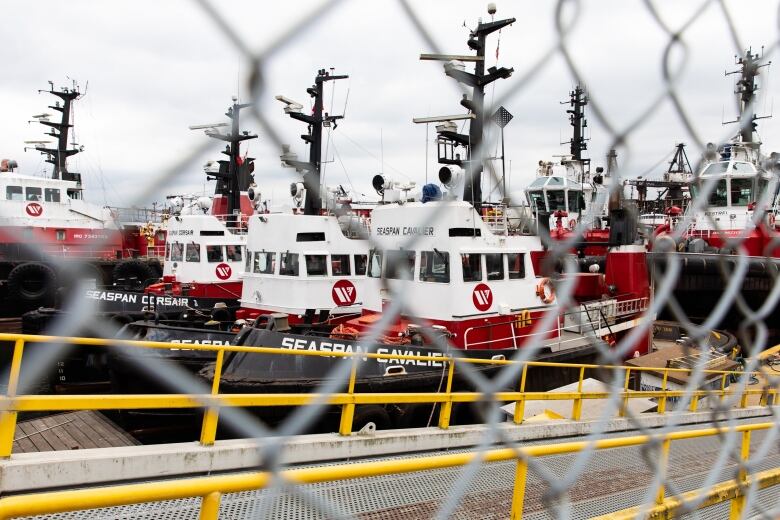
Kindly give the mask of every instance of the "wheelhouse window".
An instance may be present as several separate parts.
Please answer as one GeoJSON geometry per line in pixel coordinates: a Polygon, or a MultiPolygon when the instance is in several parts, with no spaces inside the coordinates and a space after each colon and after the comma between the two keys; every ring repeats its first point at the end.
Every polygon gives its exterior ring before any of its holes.
{"type": "Polygon", "coordinates": [[[206,252],[207,262],[212,263],[220,262],[224,261],[223,250],[221,245],[206,245],[206,252]]]}
{"type": "Polygon", "coordinates": [[[425,251],[421,252],[420,263],[420,281],[440,283],[450,283],[449,252],[433,251],[425,251]]]}
{"type": "Polygon", "coordinates": [[[299,255],[296,253],[283,252],[285,253],[281,253],[280,265],[280,269],[279,274],[286,276],[299,276],[299,255]]]}
{"type": "Polygon", "coordinates": [[[504,271],[503,254],[499,253],[493,253],[491,254],[485,254],[487,277],[487,281],[504,280],[504,271]]]}
{"type": "MultiPolygon", "coordinates": [[[[723,207],[727,206],[727,179],[718,179],[709,195],[708,200],[709,207],[723,207]]],[[[703,187],[708,181],[704,180],[701,184],[695,184],[691,186],[693,197],[696,197],[703,188],[703,187]]]]}
{"type": "Polygon", "coordinates": [[[482,280],[482,275],[481,254],[475,253],[463,253],[461,256],[461,260],[463,275],[463,282],[474,282],[482,280]]]}
{"type": "Polygon", "coordinates": [[[543,192],[539,191],[534,191],[528,193],[530,200],[529,200],[532,210],[546,211],[546,207],[545,205],[543,192]]]}
{"type": "Polygon", "coordinates": [[[60,190],[53,188],[45,188],[44,193],[44,200],[47,202],[61,202],[60,194],[60,190]]]}
{"type": "Polygon", "coordinates": [[[310,276],[327,276],[327,255],[305,255],[307,275],[310,276]]]}
{"type": "Polygon", "coordinates": [[[549,211],[562,210],[566,210],[565,190],[551,190],[547,192],[547,194],[549,211]]]}
{"type": "Polygon", "coordinates": [[[349,258],[349,255],[340,255],[331,255],[331,270],[332,276],[348,276],[351,274],[349,258]]]}
{"type": "Polygon", "coordinates": [[[571,188],[568,194],[568,199],[569,211],[578,212],[582,212],[585,208],[585,199],[582,191],[578,190],[573,190],[571,188]]]}
{"type": "Polygon", "coordinates": [[[171,261],[182,261],[183,257],[184,249],[184,243],[173,243],[171,249],[171,261]]]}
{"type": "Polygon", "coordinates": [[[254,263],[253,272],[263,274],[273,274],[275,270],[276,258],[276,252],[268,252],[262,251],[254,253],[254,263]]]}
{"type": "Polygon", "coordinates": [[[6,191],[6,200],[12,200],[19,201],[24,200],[23,191],[22,186],[7,186],[6,191]]]}
{"type": "Polygon", "coordinates": [[[186,262],[200,262],[200,244],[190,243],[186,245],[186,252],[185,256],[186,262]]]}
{"type": "Polygon", "coordinates": [[[747,162],[734,162],[732,165],[732,172],[737,173],[755,173],[756,170],[752,164],[747,162]]]}
{"type": "Polygon", "coordinates": [[[525,257],[524,253],[507,253],[508,275],[508,279],[523,279],[525,276],[525,257]]]}
{"type": "Polygon", "coordinates": [[[753,192],[753,179],[749,178],[731,178],[731,204],[737,206],[747,206],[750,202],[754,201],[753,192]]]}
{"type": "Polygon", "coordinates": [[[26,187],[26,201],[42,201],[42,188],[38,187],[26,187]]]}
{"type": "Polygon", "coordinates": [[[367,255],[354,255],[355,276],[356,275],[362,276],[366,275],[367,265],[367,255]]]}
{"type": "Polygon", "coordinates": [[[706,168],[702,173],[702,174],[706,175],[724,173],[727,171],[729,163],[727,162],[717,162],[709,164],[706,168]]]}
{"type": "Polygon", "coordinates": [[[414,277],[415,252],[403,250],[390,250],[386,252],[386,261],[385,274],[388,279],[405,279],[412,280],[414,277]]]}
{"type": "Polygon", "coordinates": [[[382,252],[371,250],[369,260],[369,265],[368,276],[375,278],[380,278],[382,271],[382,252]]]}
{"type": "Polygon", "coordinates": [[[228,261],[235,262],[242,262],[242,246],[238,245],[226,245],[225,250],[226,248],[226,256],[228,261]]]}

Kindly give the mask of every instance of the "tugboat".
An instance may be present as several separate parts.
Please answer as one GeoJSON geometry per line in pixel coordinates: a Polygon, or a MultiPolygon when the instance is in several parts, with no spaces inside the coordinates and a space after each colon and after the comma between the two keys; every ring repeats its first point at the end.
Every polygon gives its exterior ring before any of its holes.
{"type": "MultiPolygon", "coordinates": [[[[610,230],[615,246],[606,253],[606,272],[571,273],[576,290],[564,309],[556,299],[556,280],[542,277],[535,257],[543,251],[539,237],[507,234],[496,229],[480,212],[482,159],[471,152],[480,150],[484,86],[498,79],[510,77],[513,69],[499,68],[484,69],[486,36],[514,23],[514,18],[478,24],[469,36],[469,47],[476,50],[474,74],[455,63],[444,66],[446,74],[474,88],[472,98],[462,102],[470,111],[470,136],[453,135],[450,125],[441,125],[446,138],[466,148],[466,158],[460,159],[443,147],[445,161],[439,177],[449,180],[465,171],[462,201],[445,198],[431,190],[423,190],[433,196],[425,202],[401,200],[383,204],[372,210],[370,235],[375,246],[370,252],[362,315],[338,324],[292,324],[285,313],[262,316],[238,334],[233,344],[331,352],[369,352],[440,357],[446,355],[494,359],[514,357],[535,343],[530,359],[596,361],[594,341],[617,342],[637,325],[647,326],[643,314],[649,307],[649,285],[644,246],[636,244],[636,227],[625,221],[626,210],[613,209],[612,223],[624,219],[610,230]],[[405,302],[400,315],[381,330],[375,329],[396,296],[405,302]]],[[[222,373],[220,390],[227,393],[312,390],[333,378],[343,358],[241,353],[227,357],[222,373]]],[[[441,388],[444,364],[436,361],[402,361],[366,358],[358,364],[355,391],[435,391],[441,388]]],[[[357,412],[356,430],[366,422],[394,426],[410,426],[431,415],[431,406],[371,406],[357,412]]],[[[566,383],[574,374],[558,371],[537,375],[527,388],[543,390],[566,383]]],[[[650,327],[640,341],[624,350],[627,356],[648,351],[650,327]]],[[[372,182],[377,189],[392,184],[379,175],[372,182]]],[[[485,364],[476,370],[490,376],[498,369],[485,364]]],[[[469,388],[469,384],[459,373],[454,387],[469,388]]],[[[426,59],[451,60],[451,56],[426,55],[426,59]]],[[[210,378],[208,366],[201,374],[210,378]]],[[[267,412],[278,418],[280,411],[267,412]]]]}
{"type": "Polygon", "coordinates": [[[47,140],[27,142],[31,147],[46,156],[46,162],[53,165],[51,178],[26,175],[16,172],[17,164],[15,160],[3,159],[0,163],[0,193],[4,193],[0,206],[0,278],[5,282],[0,285],[3,312],[17,315],[40,306],[52,306],[55,302],[58,288],[76,273],[95,279],[100,283],[105,279],[110,279],[113,268],[123,257],[123,236],[109,208],[84,201],[81,174],[69,171],[67,159],[83,151],[83,147],[68,142],[73,104],[82,96],[77,86],[56,90],[50,81],[51,89],[44,91],[60,99],[49,108],[61,114],[60,121],[51,121],[52,114],[45,113],[34,116],[37,121],[50,129],[46,134],[56,139],[56,146],[50,146],[47,140]]]}
{"type": "MultiPolygon", "coordinates": [[[[740,69],[728,74],[739,74],[736,91],[739,103],[739,117],[733,122],[740,123],[740,130],[730,141],[718,147],[708,144],[701,166],[690,186],[692,199],[684,214],[677,208],[670,208],[667,222],[656,231],[652,245],[656,274],[663,273],[668,254],[682,262],[682,269],[673,294],[689,317],[703,319],[710,315],[729,281],[724,276],[722,270],[733,271],[743,260],[749,264],[745,276],[741,281],[740,294],[753,310],[762,305],[772,289],[780,262],[777,225],[780,154],[772,153],[768,157],[762,154],[756,134],[758,116],[754,112],[755,93],[758,88],[756,80],[761,68],[767,66],[750,49],[736,61],[740,69]]],[[[738,327],[742,321],[742,313],[733,307],[720,327],[738,327]]]]}

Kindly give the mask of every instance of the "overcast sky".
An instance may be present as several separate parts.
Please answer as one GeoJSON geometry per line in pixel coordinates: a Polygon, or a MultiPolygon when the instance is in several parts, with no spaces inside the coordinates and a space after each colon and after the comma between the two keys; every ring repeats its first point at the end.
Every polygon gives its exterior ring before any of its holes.
{"type": "MultiPolygon", "coordinates": [[[[27,123],[31,115],[45,111],[50,96],[36,93],[51,80],[60,86],[75,78],[87,93],[76,105],[76,137],[86,150],[73,159],[71,170],[82,172],[90,199],[122,206],[153,176],[208,138],[187,126],[221,121],[233,94],[247,99],[248,62],[205,11],[194,1],[7,1],[3,3],[5,35],[2,47],[3,79],[0,83],[0,156],[17,159],[23,173],[37,174],[50,171],[39,154],[23,150],[24,140],[42,138],[41,126],[27,123]]],[[[462,113],[459,93],[438,62],[419,62],[419,52],[432,52],[396,2],[388,0],[343,1],[300,30],[263,65],[266,86],[258,108],[301,157],[307,152],[299,136],[306,127],[289,119],[273,96],[280,93],[308,105],[307,89],[319,67],[350,75],[327,94],[326,109],[334,114],[346,110],[346,118],[331,136],[325,180],[372,196],[370,178],[382,170],[390,177],[424,183],[426,167],[426,127],[412,124],[412,117],[462,113]]],[[[496,18],[516,17],[518,21],[501,32],[498,66],[515,67],[514,77],[487,88],[488,101],[510,92],[530,72],[530,78],[503,103],[516,118],[506,127],[507,170],[511,162],[511,190],[521,190],[534,178],[537,161],[565,153],[570,130],[562,102],[575,83],[571,71],[559,52],[540,65],[540,58],[557,42],[554,1],[498,1],[496,18]]],[[[622,130],[634,121],[663,89],[662,60],[668,37],[641,1],[629,0],[566,2],[565,19],[575,23],[566,43],[593,99],[600,106],[613,129],[622,130]]],[[[676,31],[704,4],[702,14],[682,33],[688,50],[677,90],[700,139],[714,142],[737,130],[720,125],[736,115],[733,76],[724,77],[724,71],[734,69],[735,45],[718,2],[665,1],[658,11],[664,23],[676,31]]],[[[288,0],[281,2],[233,1],[214,4],[238,37],[254,50],[264,49],[321,2],[288,0]]],[[[619,162],[628,175],[641,175],[672,154],[676,142],[693,142],[668,100],[630,133],[626,148],[619,148],[619,162]]],[[[443,52],[466,53],[467,26],[474,27],[478,18],[489,19],[484,1],[425,0],[410,3],[443,52]]],[[[743,46],[770,48],[778,40],[778,1],[739,0],[725,3],[743,46]]],[[[249,153],[257,158],[255,177],[265,198],[284,199],[295,172],[280,167],[279,152],[254,120],[247,119],[243,127],[261,136],[249,144],[249,153]]],[[[158,201],[172,193],[194,193],[204,190],[202,163],[219,157],[219,142],[160,191],[158,201]]],[[[762,71],[758,113],[771,114],[779,83],[778,63],[762,71]]],[[[590,110],[588,154],[600,166],[612,140],[590,110]]],[[[780,123],[776,118],[760,121],[759,131],[767,152],[780,149],[780,123]]],[[[435,147],[431,145],[427,161],[430,179],[436,175],[435,147]]],[[[488,41],[488,65],[495,65],[496,35],[488,41]]],[[[684,57],[679,46],[672,55],[675,68],[684,57]]],[[[691,145],[689,153],[693,163],[699,152],[691,145]]],[[[653,170],[657,176],[666,168],[663,162],[653,170]]]]}

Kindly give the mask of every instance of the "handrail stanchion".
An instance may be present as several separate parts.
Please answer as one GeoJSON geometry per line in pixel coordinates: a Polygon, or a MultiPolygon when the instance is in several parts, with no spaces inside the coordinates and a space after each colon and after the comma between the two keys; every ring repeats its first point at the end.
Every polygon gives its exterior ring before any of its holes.
{"type": "Polygon", "coordinates": [[[516,401],[514,415],[513,419],[515,424],[521,424],[524,418],[525,396],[525,389],[527,374],[528,364],[524,363],[521,376],[521,380],[520,384],[519,391],[521,395],[516,401]]]}
{"type": "Polygon", "coordinates": [[[441,405],[439,417],[439,423],[438,425],[440,429],[448,429],[450,422],[451,414],[453,403],[451,394],[454,374],[455,362],[455,358],[450,358],[448,362],[448,371],[446,387],[447,401],[443,402],[441,405]]]}
{"type": "Polygon", "coordinates": [[[625,377],[623,390],[624,394],[621,407],[619,410],[619,417],[624,417],[628,408],[629,394],[628,395],[629,388],[628,390],[630,380],[631,368],[627,368],[624,372],[625,372],[625,377]]]}
{"type": "MultiPolygon", "coordinates": [[[[739,469],[737,478],[738,492],[735,497],[731,500],[730,509],[730,519],[739,519],[743,518],[744,509],[746,497],[746,489],[748,485],[747,479],[748,475],[744,466],[739,469]]],[[[748,461],[750,453],[751,435],[751,430],[746,430],[742,432],[742,437],[740,453],[740,463],[744,465],[748,461]]]]}
{"type": "Polygon", "coordinates": [[[662,389],[663,393],[659,400],[657,409],[657,413],[664,414],[666,409],[667,396],[666,395],[668,379],[669,371],[664,369],[664,375],[662,381],[662,389]]]}
{"type": "MultiPolygon", "coordinates": [[[[205,446],[210,446],[214,444],[216,437],[219,409],[217,406],[209,406],[205,411],[203,419],[200,439],[200,443],[205,446]]],[[[212,386],[211,395],[217,395],[219,392],[219,388],[224,357],[224,350],[220,349],[217,354],[214,371],[214,376],[212,386]]]]}
{"type": "Polygon", "coordinates": [[[721,402],[723,402],[725,398],[726,389],[725,391],[727,374],[723,374],[721,378],[720,399],[721,402]]]}
{"type": "Polygon", "coordinates": [[[577,390],[577,398],[575,398],[573,402],[572,413],[572,420],[576,421],[580,420],[581,416],[582,408],[582,389],[584,376],[585,366],[580,367],[577,390]]]}
{"type": "Polygon", "coordinates": [[[752,376],[752,373],[748,374],[743,372],[742,379],[744,383],[742,390],[740,402],[739,407],[743,408],[747,407],[748,394],[747,390],[749,389],[747,387],[752,376]]]}
{"type": "Polygon", "coordinates": [[[342,405],[342,411],[340,421],[339,432],[341,436],[351,436],[355,409],[354,396],[354,391],[356,378],[357,364],[358,360],[357,356],[352,356],[352,364],[347,391],[353,399],[352,402],[342,405]]]}
{"type": "MultiPolygon", "coordinates": [[[[11,456],[16,426],[17,416],[17,412],[12,410],[9,410],[0,412],[0,458],[7,458],[11,456]]],[[[12,356],[9,374],[8,387],[6,393],[6,397],[11,398],[15,397],[17,392],[20,375],[21,364],[24,346],[24,339],[16,339],[12,356]]]]}
{"type": "Polygon", "coordinates": [[[518,458],[516,465],[516,470],[515,474],[514,487],[512,497],[512,503],[510,517],[513,520],[518,520],[522,519],[526,484],[527,477],[528,461],[525,459],[518,458]]]}
{"type": "Polygon", "coordinates": [[[202,497],[199,520],[218,520],[221,497],[221,493],[215,491],[202,497]]]}
{"type": "Polygon", "coordinates": [[[660,505],[664,503],[665,495],[665,484],[667,473],[669,460],[671,439],[667,438],[662,441],[661,447],[660,462],[659,466],[662,477],[660,482],[658,491],[656,495],[656,503],[660,505]]]}

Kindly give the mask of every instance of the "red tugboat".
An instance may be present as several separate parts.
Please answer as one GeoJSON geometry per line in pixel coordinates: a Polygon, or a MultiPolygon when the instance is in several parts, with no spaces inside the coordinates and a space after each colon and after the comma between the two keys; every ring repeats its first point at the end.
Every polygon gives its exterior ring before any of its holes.
{"type": "MultiPolygon", "coordinates": [[[[682,270],[675,289],[675,296],[689,317],[704,319],[709,316],[722,295],[728,280],[723,278],[722,269],[732,271],[744,260],[748,265],[745,277],[740,279],[742,296],[754,310],[762,305],[770,293],[780,262],[779,234],[777,225],[780,155],[775,152],[766,157],[761,151],[761,143],[757,138],[754,108],[757,75],[764,66],[758,55],[749,50],[736,60],[740,68],[729,74],[740,74],[736,89],[739,105],[739,116],[734,122],[740,123],[740,130],[734,138],[717,148],[709,144],[704,159],[690,187],[691,201],[684,213],[675,206],[668,210],[666,223],[657,229],[651,246],[657,268],[662,269],[668,260],[667,255],[682,262],[682,270]]],[[[726,313],[722,327],[739,326],[742,320],[740,311],[726,313]]]]}

